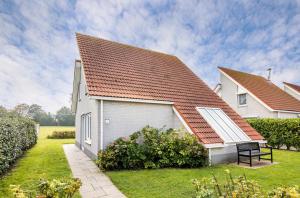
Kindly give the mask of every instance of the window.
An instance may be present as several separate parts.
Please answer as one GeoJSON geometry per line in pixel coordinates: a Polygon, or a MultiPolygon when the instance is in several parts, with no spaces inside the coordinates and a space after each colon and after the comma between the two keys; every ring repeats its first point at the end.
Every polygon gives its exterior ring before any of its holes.
{"type": "Polygon", "coordinates": [[[247,103],[247,99],[246,95],[247,97],[246,93],[242,94],[238,94],[238,104],[241,105],[246,105],[247,103]]]}
{"type": "Polygon", "coordinates": [[[232,143],[246,141],[250,141],[250,138],[229,118],[224,112],[224,111],[219,108],[198,107],[197,109],[200,114],[221,138],[223,139],[224,143],[232,143]]]}
{"type": "Polygon", "coordinates": [[[81,117],[81,127],[82,133],[84,137],[85,142],[89,144],[91,144],[91,113],[86,113],[88,114],[83,114],[81,117]]]}

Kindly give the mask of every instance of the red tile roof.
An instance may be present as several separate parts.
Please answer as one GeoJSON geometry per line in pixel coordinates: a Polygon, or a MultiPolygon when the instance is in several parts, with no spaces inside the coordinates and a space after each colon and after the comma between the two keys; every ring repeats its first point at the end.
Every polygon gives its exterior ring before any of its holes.
{"type": "Polygon", "coordinates": [[[261,76],[255,75],[234,70],[222,67],[218,68],[225,73],[246,89],[254,95],[270,108],[274,110],[291,111],[300,112],[300,101],[291,96],[287,93],[265,78],[261,76]]]}
{"type": "Polygon", "coordinates": [[[205,106],[212,107],[220,107],[245,133],[254,140],[259,140],[263,139],[250,125],[235,112],[221,99],[200,79],[183,63],[177,57],[161,53],[122,44],[93,37],[80,34],[76,34],[81,57],[83,64],[89,95],[94,96],[121,97],[125,98],[154,100],[174,102],[174,106],[191,129],[199,138],[204,144],[223,143],[223,141],[200,115],[195,107],[201,107],[205,106]]]}
{"type": "Polygon", "coordinates": [[[285,82],[283,82],[284,84],[290,87],[294,90],[298,92],[300,95],[300,86],[298,85],[285,82]]]}

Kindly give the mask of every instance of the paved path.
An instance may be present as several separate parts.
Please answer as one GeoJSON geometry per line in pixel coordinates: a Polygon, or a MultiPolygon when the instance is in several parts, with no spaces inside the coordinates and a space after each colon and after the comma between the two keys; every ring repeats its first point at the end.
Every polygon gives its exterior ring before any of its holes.
{"type": "Polygon", "coordinates": [[[65,144],[63,146],[66,156],[74,177],[81,179],[82,185],[80,189],[80,193],[83,198],[125,198],[125,197],[104,173],[102,173],[92,160],[86,155],[77,147],[73,144],[65,144]]]}

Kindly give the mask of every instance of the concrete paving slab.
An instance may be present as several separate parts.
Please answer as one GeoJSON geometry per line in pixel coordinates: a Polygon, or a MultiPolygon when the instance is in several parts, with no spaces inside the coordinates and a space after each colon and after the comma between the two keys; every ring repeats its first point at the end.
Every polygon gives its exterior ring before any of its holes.
{"type": "Polygon", "coordinates": [[[82,185],[80,189],[80,193],[83,198],[127,198],[111,181],[103,172],[101,172],[94,162],[84,153],[77,147],[73,144],[63,144],[64,151],[71,169],[74,177],[81,179],[82,185]]]}

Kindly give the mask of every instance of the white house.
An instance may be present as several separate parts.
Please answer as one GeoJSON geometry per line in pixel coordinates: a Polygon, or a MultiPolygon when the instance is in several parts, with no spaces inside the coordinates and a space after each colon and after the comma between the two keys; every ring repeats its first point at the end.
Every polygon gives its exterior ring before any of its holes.
{"type": "Polygon", "coordinates": [[[220,77],[220,83],[215,87],[214,91],[226,102],[240,115],[245,118],[257,117],[266,118],[295,118],[299,117],[300,113],[300,101],[299,101],[278,87],[269,80],[263,77],[222,67],[219,67],[220,77]]]}
{"type": "Polygon", "coordinates": [[[284,86],[283,88],[285,92],[286,92],[300,101],[300,86],[295,84],[284,82],[283,81],[284,86]]]}
{"type": "Polygon", "coordinates": [[[147,125],[159,128],[163,127],[170,128],[186,127],[187,132],[197,135],[200,143],[209,149],[210,163],[217,163],[236,159],[236,152],[235,143],[243,141],[263,141],[263,137],[258,133],[254,129],[220,98],[180,60],[174,56],[139,48],[80,34],[76,34],[81,59],[75,62],[75,67],[72,100],[72,109],[76,114],[76,144],[92,158],[96,157],[98,151],[104,148],[118,138],[127,136],[147,125]]]}

